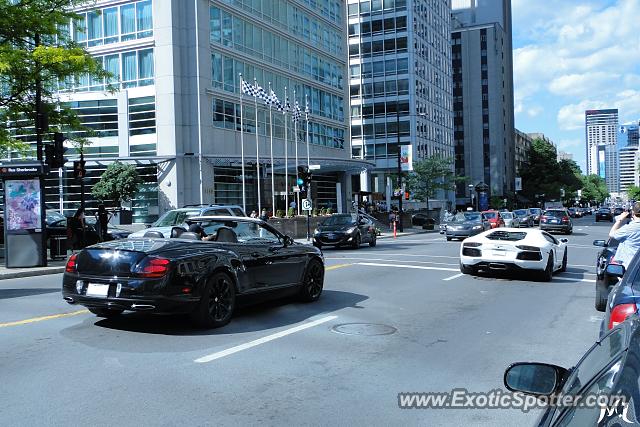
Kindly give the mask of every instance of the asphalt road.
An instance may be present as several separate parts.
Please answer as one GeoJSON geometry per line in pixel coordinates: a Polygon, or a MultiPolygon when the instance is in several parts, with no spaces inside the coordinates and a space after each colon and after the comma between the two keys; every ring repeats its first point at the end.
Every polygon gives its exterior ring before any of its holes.
{"type": "Polygon", "coordinates": [[[590,245],[595,238],[604,238],[610,225],[587,218],[575,220],[574,235],[569,237],[569,270],[547,283],[518,278],[475,277],[458,275],[458,242],[447,242],[439,234],[424,234],[379,241],[377,248],[326,250],[327,270],[322,300],[310,305],[281,300],[241,310],[226,328],[208,331],[192,330],[184,317],[126,314],[117,320],[100,320],[78,306],[67,305],[60,296],[61,275],[0,281],[0,426],[63,425],[433,425],[532,425],[537,413],[516,410],[432,409],[398,409],[398,392],[445,392],[458,387],[478,392],[502,388],[503,369],[513,361],[534,360],[572,366],[597,337],[601,314],[594,310],[594,264],[597,248],[590,245]]]}

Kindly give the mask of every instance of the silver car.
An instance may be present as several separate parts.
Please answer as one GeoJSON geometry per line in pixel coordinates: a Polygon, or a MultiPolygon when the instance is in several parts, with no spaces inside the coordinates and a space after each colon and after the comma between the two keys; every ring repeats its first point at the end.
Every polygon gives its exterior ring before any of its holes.
{"type": "Polygon", "coordinates": [[[506,227],[520,228],[520,218],[517,216],[512,212],[500,212],[500,214],[504,221],[506,227]]]}

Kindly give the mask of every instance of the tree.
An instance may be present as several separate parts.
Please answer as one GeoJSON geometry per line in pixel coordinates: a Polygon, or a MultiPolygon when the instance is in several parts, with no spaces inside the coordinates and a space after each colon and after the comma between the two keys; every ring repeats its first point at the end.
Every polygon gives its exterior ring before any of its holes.
{"type": "Polygon", "coordinates": [[[113,77],[104,71],[99,62],[90,56],[86,49],[73,41],[69,28],[71,20],[79,17],[71,10],[76,6],[86,4],[86,0],[0,0],[0,85],[0,153],[12,150],[26,150],[26,144],[20,142],[19,136],[32,133],[37,123],[36,117],[39,104],[43,127],[46,122],[60,131],[78,130],[81,126],[74,113],[61,102],[58,96],[58,89],[82,76],[88,76],[95,80],[113,77]]]}
{"type": "Polygon", "coordinates": [[[120,207],[123,202],[129,201],[138,190],[143,181],[142,180],[133,165],[116,161],[108,166],[106,170],[101,177],[97,184],[93,186],[91,193],[97,199],[103,201],[110,200],[116,202],[120,207]]]}
{"type": "Polygon", "coordinates": [[[626,188],[627,196],[628,194],[628,199],[631,200],[640,201],[640,187],[633,185],[631,185],[626,188]]]}
{"type": "Polygon", "coordinates": [[[609,197],[609,193],[607,189],[605,180],[600,176],[595,174],[591,174],[583,177],[582,198],[583,201],[590,203],[590,202],[601,203],[608,197],[609,197]]]}
{"type": "Polygon", "coordinates": [[[521,169],[520,176],[522,177],[523,195],[530,200],[536,200],[536,195],[545,194],[546,199],[558,199],[560,196],[560,190],[562,186],[560,179],[560,168],[557,159],[557,153],[555,147],[546,141],[541,139],[535,139],[532,143],[528,155],[528,163],[521,169]]]}
{"type": "Polygon", "coordinates": [[[407,181],[409,189],[416,200],[427,202],[427,210],[429,207],[429,199],[434,198],[438,190],[451,190],[455,180],[455,176],[453,170],[453,163],[452,159],[442,157],[437,155],[433,155],[414,163],[413,170],[409,175],[407,181]]]}

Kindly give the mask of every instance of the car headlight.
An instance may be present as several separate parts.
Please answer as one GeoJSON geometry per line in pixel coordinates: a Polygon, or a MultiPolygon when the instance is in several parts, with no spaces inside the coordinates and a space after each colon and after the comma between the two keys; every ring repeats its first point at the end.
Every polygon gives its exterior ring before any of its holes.
{"type": "Polygon", "coordinates": [[[357,227],[352,227],[346,230],[347,235],[348,234],[350,234],[354,232],[356,228],[357,227]]]}
{"type": "Polygon", "coordinates": [[[320,233],[319,229],[316,228],[314,231],[314,235],[319,234],[320,233]]]}
{"type": "Polygon", "coordinates": [[[473,225],[473,230],[477,230],[482,228],[482,226],[478,225],[474,226],[473,225]]]}

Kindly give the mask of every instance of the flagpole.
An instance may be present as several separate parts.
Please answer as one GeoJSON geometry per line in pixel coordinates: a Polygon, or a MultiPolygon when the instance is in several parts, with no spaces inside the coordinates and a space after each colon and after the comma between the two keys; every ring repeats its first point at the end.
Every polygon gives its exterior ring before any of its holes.
{"type": "MultiPolygon", "coordinates": [[[[299,189],[298,181],[299,177],[298,172],[298,151],[297,136],[298,138],[297,129],[297,120],[294,119],[294,137],[295,155],[296,177],[296,184],[299,189]]],[[[296,196],[297,200],[296,207],[297,205],[297,213],[299,216],[301,212],[300,203],[300,191],[298,191],[296,196]]],[[[294,89],[294,110],[297,105],[296,96],[296,92],[294,89]]]]}
{"type": "Polygon", "coordinates": [[[243,209],[246,215],[246,198],[245,175],[245,170],[244,147],[243,122],[243,96],[242,98],[243,90],[243,80],[242,73],[239,73],[240,79],[240,115],[241,137],[241,163],[242,185],[242,197],[243,209]]]}
{"type": "Polygon", "coordinates": [[[308,97],[305,93],[305,107],[306,129],[306,138],[307,160],[307,164],[308,168],[310,167],[310,163],[309,142],[309,110],[308,101],[308,97]]]}
{"type": "Polygon", "coordinates": [[[271,87],[271,82],[269,82],[269,107],[270,129],[270,151],[271,173],[271,182],[272,204],[272,216],[276,217],[275,216],[276,209],[275,200],[275,184],[274,171],[273,148],[273,124],[272,109],[272,105],[274,101],[271,97],[272,92],[271,87]]]}
{"type": "Polygon", "coordinates": [[[286,216],[288,216],[289,209],[288,192],[289,194],[288,187],[289,182],[288,179],[288,147],[287,130],[288,126],[287,121],[287,104],[288,100],[287,95],[287,90],[286,85],[284,89],[285,91],[285,103],[283,111],[284,119],[284,140],[285,162],[285,208],[286,216]]]}
{"type": "Polygon", "coordinates": [[[254,85],[256,89],[256,93],[254,94],[255,114],[256,138],[256,154],[257,190],[257,195],[258,215],[261,215],[261,201],[260,178],[260,174],[259,151],[259,130],[258,115],[257,92],[257,79],[254,78],[254,85]]]}

